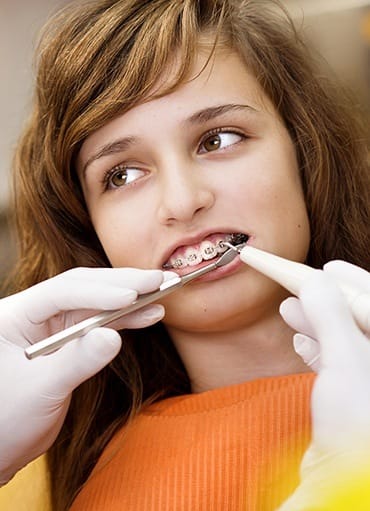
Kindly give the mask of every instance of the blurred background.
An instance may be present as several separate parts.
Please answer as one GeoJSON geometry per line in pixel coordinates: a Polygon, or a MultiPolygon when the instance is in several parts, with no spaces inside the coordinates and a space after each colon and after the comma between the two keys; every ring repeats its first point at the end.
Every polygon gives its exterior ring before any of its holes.
{"type": "MultiPolygon", "coordinates": [[[[74,0],[0,0],[0,58],[3,77],[0,81],[0,260],[0,284],[9,271],[15,257],[15,245],[8,219],[10,200],[10,188],[9,177],[12,154],[24,120],[29,110],[34,77],[32,64],[34,49],[40,29],[48,17],[61,7],[74,0]]],[[[351,87],[364,109],[370,113],[370,0],[286,0],[282,2],[288,7],[299,26],[303,26],[307,37],[326,60],[336,75],[351,87]]]]}

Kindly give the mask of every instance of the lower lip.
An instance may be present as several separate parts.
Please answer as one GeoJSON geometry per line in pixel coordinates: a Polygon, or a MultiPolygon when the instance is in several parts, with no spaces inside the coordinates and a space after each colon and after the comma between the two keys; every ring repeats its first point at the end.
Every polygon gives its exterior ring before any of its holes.
{"type": "MultiPolygon", "coordinates": [[[[243,267],[243,263],[237,255],[234,260],[227,264],[219,267],[200,277],[193,281],[192,284],[196,283],[205,282],[209,282],[215,280],[217,280],[230,275],[237,272],[242,265],[243,267]]],[[[181,276],[186,275],[186,273],[199,269],[213,262],[210,259],[209,261],[205,261],[198,265],[191,267],[187,267],[192,269],[188,272],[176,272],[181,276]]]]}

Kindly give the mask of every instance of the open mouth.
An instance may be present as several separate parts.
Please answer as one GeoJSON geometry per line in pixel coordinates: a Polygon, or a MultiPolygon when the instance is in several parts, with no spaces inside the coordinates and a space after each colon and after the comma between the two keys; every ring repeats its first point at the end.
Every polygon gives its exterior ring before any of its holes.
{"type": "Polygon", "coordinates": [[[177,249],[163,266],[164,269],[180,269],[189,266],[196,266],[204,261],[209,261],[218,257],[229,248],[223,243],[226,242],[236,245],[248,242],[248,235],[241,233],[232,233],[230,234],[214,234],[209,236],[199,243],[191,246],[184,246],[177,249]]]}

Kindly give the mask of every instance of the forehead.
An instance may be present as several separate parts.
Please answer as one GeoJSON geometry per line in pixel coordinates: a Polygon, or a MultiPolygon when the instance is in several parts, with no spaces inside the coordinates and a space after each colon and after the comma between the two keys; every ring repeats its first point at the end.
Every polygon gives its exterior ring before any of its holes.
{"type": "Polygon", "coordinates": [[[197,51],[185,75],[181,80],[177,79],[179,70],[183,65],[183,56],[180,51],[174,52],[173,57],[159,77],[147,96],[142,103],[164,96],[169,97],[173,91],[197,91],[209,90],[218,88],[220,92],[227,89],[231,94],[236,91],[240,94],[241,85],[245,87],[245,93],[255,97],[256,101],[266,103],[266,107],[271,103],[268,99],[250,67],[235,49],[231,48],[226,41],[219,42],[215,48],[213,39],[209,37],[204,37],[199,40],[197,51]],[[169,90],[169,84],[176,83],[175,87],[169,90]]]}
{"type": "MultiPolygon", "coordinates": [[[[237,52],[227,49],[218,49],[210,56],[209,51],[199,51],[186,77],[173,91],[166,93],[167,81],[171,81],[171,73],[175,74],[178,56],[175,55],[167,70],[158,80],[155,86],[147,98],[90,135],[84,142],[80,150],[79,159],[85,159],[92,149],[96,149],[99,145],[112,141],[118,131],[126,136],[139,136],[147,131],[156,121],[163,129],[172,127],[196,117],[199,112],[210,110],[225,105],[239,104],[247,105],[252,111],[263,114],[275,114],[275,110],[271,102],[264,93],[257,80],[237,52]]],[[[207,116],[203,115],[203,120],[207,121],[207,116]]]]}

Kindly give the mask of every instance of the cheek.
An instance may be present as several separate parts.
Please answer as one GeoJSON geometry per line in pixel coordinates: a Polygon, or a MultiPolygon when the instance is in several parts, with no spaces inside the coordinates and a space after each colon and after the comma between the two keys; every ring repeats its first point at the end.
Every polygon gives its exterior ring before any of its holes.
{"type": "Polygon", "coordinates": [[[268,205],[263,213],[263,205],[256,210],[260,211],[262,220],[266,226],[266,243],[272,245],[266,247],[286,258],[303,262],[306,258],[310,242],[310,228],[307,210],[303,194],[300,183],[298,179],[293,178],[276,184],[276,188],[266,191],[265,199],[268,205]]]}
{"type": "Polygon", "coordinates": [[[233,203],[243,214],[247,226],[251,227],[262,246],[273,251],[279,251],[283,255],[304,260],[308,249],[310,234],[309,221],[294,150],[291,145],[281,143],[274,146],[266,147],[258,154],[254,160],[249,160],[244,173],[239,172],[237,180],[234,184],[233,203]]]}
{"type": "Polygon", "coordinates": [[[140,213],[130,208],[108,205],[92,212],[91,218],[94,228],[105,252],[110,262],[113,267],[132,266],[136,266],[140,267],[140,262],[145,254],[143,247],[145,247],[149,235],[147,227],[148,222],[143,217],[140,213]]]}
{"type": "Polygon", "coordinates": [[[269,152],[266,147],[261,161],[259,162],[260,168],[255,168],[255,172],[252,181],[255,185],[255,190],[254,199],[274,211],[276,215],[286,215],[290,213],[299,215],[306,214],[306,209],[294,147],[286,136],[284,137],[278,137],[271,146],[269,152]]]}

